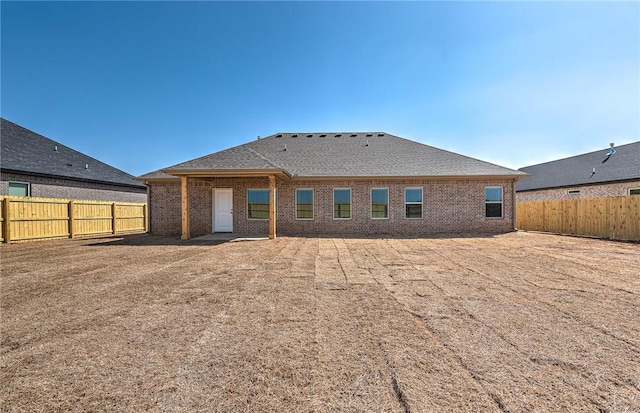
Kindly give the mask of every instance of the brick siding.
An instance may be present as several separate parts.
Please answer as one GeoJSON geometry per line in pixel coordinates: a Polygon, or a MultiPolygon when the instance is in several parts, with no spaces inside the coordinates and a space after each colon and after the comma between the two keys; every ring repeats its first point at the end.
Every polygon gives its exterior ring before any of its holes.
{"type": "MultiPolygon", "coordinates": [[[[445,233],[502,233],[513,230],[513,180],[473,180],[333,181],[278,181],[277,230],[279,234],[398,234],[415,235],[445,233]],[[314,190],[314,220],[296,220],[295,215],[295,188],[310,188],[314,190]],[[352,199],[352,218],[345,220],[333,220],[333,188],[350,188],[352,199]],[[370,219],[370,192],[371,188],[389,188],[389,219],[370,219]],[[418,219],[405,219],[404,189],[408,187],[423,187],[423,217],[418,219]],[[503,188],[503,218],[485,218],[485,195],[484,188],[488,186],[499,186],[503,188]]],[[[268,234],[268,220],[247,219],[247,189],[268,189],[268,178],[212,178],[205,180],[189,180],[190,223],[192,237],[212,233],[212,193],[214,188],[233,188],[233,228],[236,233],[268,234]]],[[[161,235],[179,235],[181,231],[181,183],[176,182],[150,182],[150,233],[161,235]]]]}
{"type": "Polygon", "coordinates": [[[640,189],[640,180],[621,183],[613,183],[598,185],[581,186],[538,190],[517,192],[516,196],[517,202],[524,201],[548,200],[563,199],[592,198],[602,197],[623,196],[629,195],[629,189],[640,189]],[[568,194],[574,190],[580,190],[579,194],[568,194]]]}
{"type": "Polygon", "coordinates": [[[105,184],[36,176],[4,172],[2,171],[0,181],[0,195],[8,195],[9,182],[21,182],[30,184],[30,195],[34,197],[61,198],[74,199],[118,201],[125,202],[147,202],[147,194],[145,188],[136,188],[114,185],[105,184]]]}

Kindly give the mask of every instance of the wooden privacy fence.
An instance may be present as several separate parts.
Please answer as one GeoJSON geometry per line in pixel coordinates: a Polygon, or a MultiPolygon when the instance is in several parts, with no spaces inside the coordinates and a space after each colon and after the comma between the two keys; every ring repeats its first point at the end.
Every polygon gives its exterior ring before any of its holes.
{"type": "Polygon", "coordinates": [[[633,195],[616,197],[553,200],[547,201],[536,201],[516,202],[517,229],[537,231],[620,240],[640,240],[640,196],[633,195]]]}
{"type": "Polygon", "coordinates": [[[96,201],[29,197],[0,197],[1,210],[0,219],[2,228],[0,241],[7,243],[17,241],[63,238],[87,237],[108,234],[140,233],[147,231],[147,203],[96,201]]]}

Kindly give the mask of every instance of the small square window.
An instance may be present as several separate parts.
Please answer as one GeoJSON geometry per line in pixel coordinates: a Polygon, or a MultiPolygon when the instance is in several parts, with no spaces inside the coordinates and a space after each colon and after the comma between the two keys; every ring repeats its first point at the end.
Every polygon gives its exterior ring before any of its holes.
{"type": "Polygon", "coordinates": [[[30,196],[30,184],[28,183],[13,182],[9,182],[8,195],[11,196],[20,196],[25,197],[30,196]]]}

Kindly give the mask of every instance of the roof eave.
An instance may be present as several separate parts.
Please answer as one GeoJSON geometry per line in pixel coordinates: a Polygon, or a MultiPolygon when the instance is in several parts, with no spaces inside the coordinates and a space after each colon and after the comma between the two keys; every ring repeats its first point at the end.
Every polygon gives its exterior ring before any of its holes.
{"type": "MultiPolygon", "coordinates": [[[[76,177],[52,174],[20,170],[4,168],[0,168],[1,172],[11,173],[49,178],[56,179],[61,179],[79,182],[97,183],[98,184],[126,187],[140,189],[144,189],[144,185],[139,186],[134,184],[130,184],[110,181],[76,177]]],[[[136,178],[132,178],[132,180],[137,180],[136,178]]]]}
{"type": "Polygon", "coordinates": [[[289,179],[293,176],[284,169],[279,169],[273,168],[275,169],[163,169],[161,172],[178,177],[184,176],[205,178],[206,177],[264,177],[274,175],[284,179],[289,179]]]}
{"type": "Polygon", "coordinates": [[[507,174],[501,175],[497,174],[489,175],[416,175],[377,175],[355,176],[306,176],[294,175],[292,179],[299,180],[414,180],[418,179],[439,180],[473,180],[496,179],[512,179],[516,180],[530,176],[526,174],[507,174]]]}
{"type": "Polygon", "coordinates": [[[582,187],[603,185],[632,182],[636,181],[640,181],[640,177],[636,178],[632,178],[612,180],[592,182],[586,183],[578,183],[562,185],[551,186],[530,188],[522,189],[517,189],[517,192],[527,192],[547,190],[562,189],[578,187],[582,187]]]}

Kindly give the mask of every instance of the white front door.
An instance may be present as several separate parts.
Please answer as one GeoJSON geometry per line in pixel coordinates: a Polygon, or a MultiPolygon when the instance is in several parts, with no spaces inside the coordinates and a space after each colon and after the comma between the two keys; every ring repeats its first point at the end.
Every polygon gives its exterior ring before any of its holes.
{"type": "Polygon", "coordinates": [[[233,189],[213,189],[213,232],[233,232],[233,189]]]}

